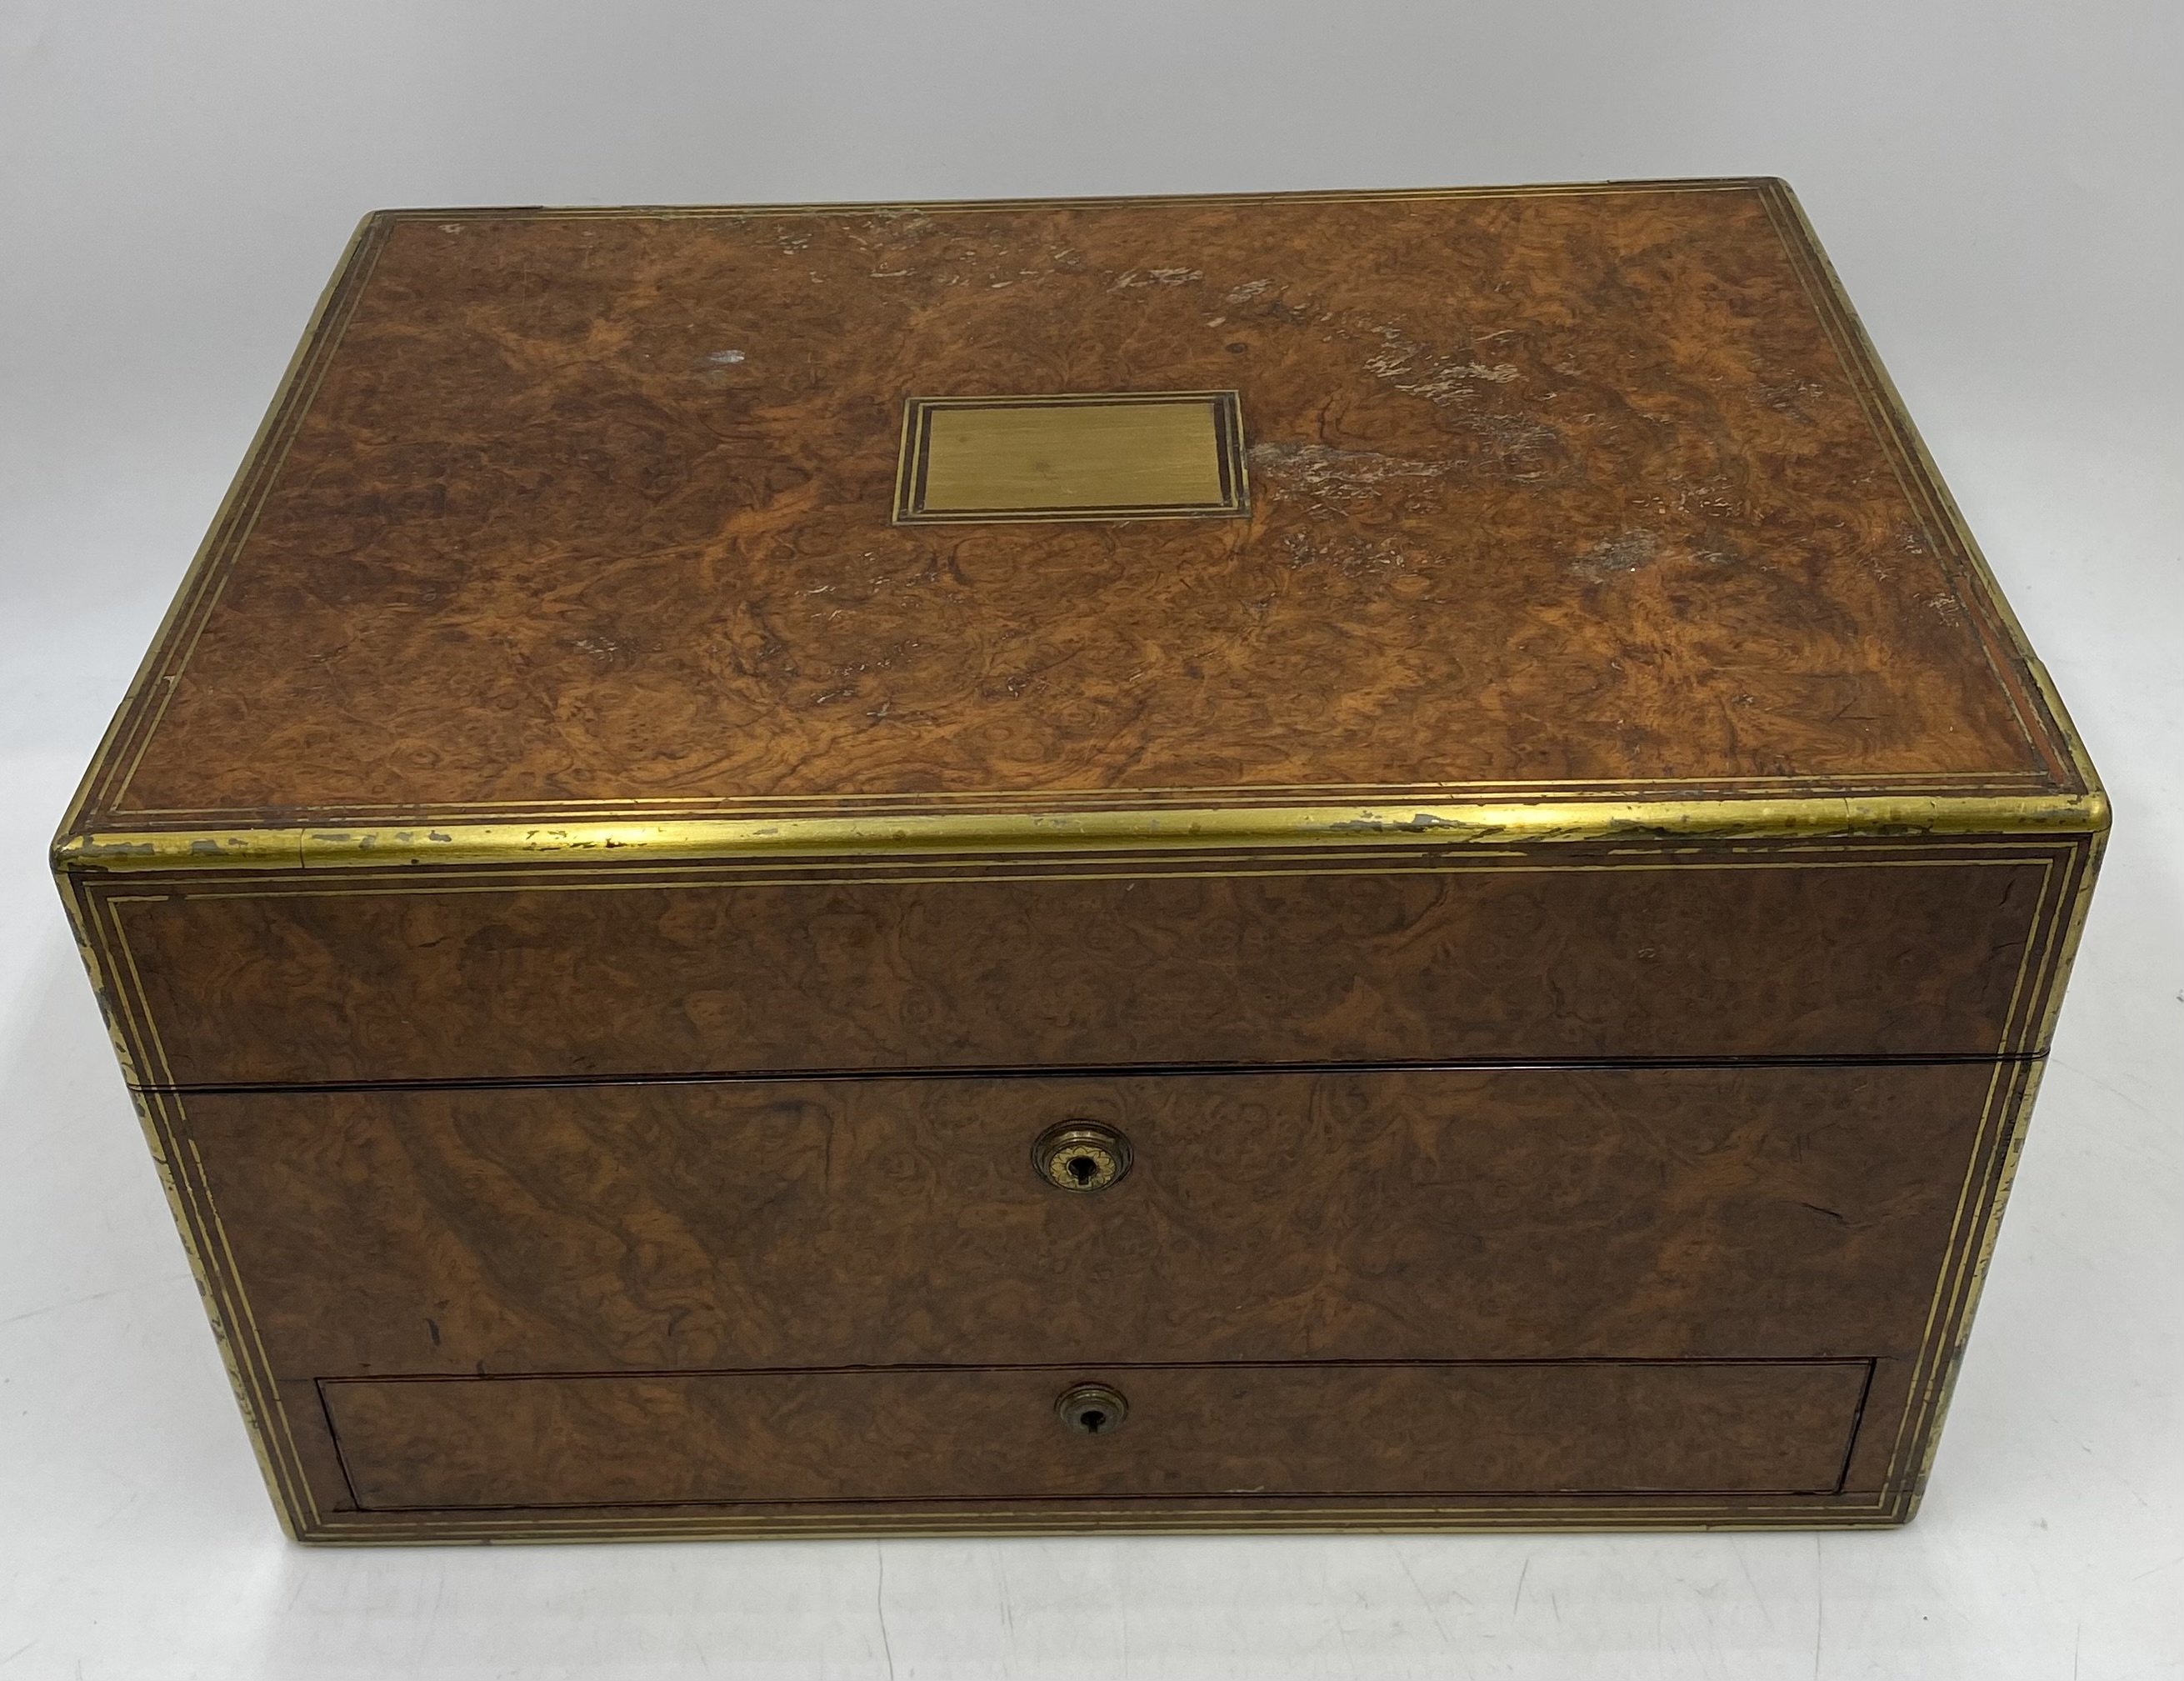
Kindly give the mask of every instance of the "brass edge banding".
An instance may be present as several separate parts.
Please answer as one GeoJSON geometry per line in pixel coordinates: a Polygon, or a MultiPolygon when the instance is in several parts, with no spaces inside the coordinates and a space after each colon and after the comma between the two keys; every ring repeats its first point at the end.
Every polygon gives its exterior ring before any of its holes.
{"type": "Polygon", "coordinates": [[[1741,839],[2097,833],[2109,826],[2108,802],[2099,793],[2033,796],[1899,796],[1510,803],[1375,807],[1349,806],[1100,811],[532,824],[462,823],[415,827],[153,831],[81,835],[62,839],[52,855],[56,871],[296,869],[409,864],[502,864],[554,860],[628,863],[755,856],[1022,852],[1138,847],[1205,848],[1375,844],[1478,846],[1661,839],[1741,839]]]}
{"type": "Polygon", "coordinates": [[[1222,193],[1088,195],[1061,198],[805,202],[772,204],[603,206],[519,206],[410,207],[382,209],[375,215],[401,221],[450,221],[521,216],[538,220],[661,220],[1017,211],[1113,208],[1141,205],[1238,205],[1492,199],[1578,195],[1751,191],[1761,188],[1773,178],[1760,176],[1695,176],[1477,186],[1305,190],[1222,193]]]}

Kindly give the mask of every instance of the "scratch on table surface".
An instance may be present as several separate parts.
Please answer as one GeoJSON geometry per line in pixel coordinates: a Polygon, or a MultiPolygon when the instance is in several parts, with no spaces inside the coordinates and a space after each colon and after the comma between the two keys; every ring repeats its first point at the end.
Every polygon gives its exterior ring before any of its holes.
{"type": "Polygon", "coordinates": [[[1008,1672],[1012,1674],[1016,1673],[1017,1655],[1012,1594],[1010,1589],[1006,1568],[998,1555],[992,1557],[992,1567],[1000,1597],[1008,1646],[1008,1672]]]}
{"type": "Polygon", "coordinates": [[[1519,1609],[1530,1563],[1530,1556],[1528,1553],[1524,1560],[1518,1580],[1513,1597],[1512,1615],[1515,1615],[1519,1609]]]}
{"type": "Polygon", "coordinates": [[[885,1568],[884,1541],[875,1541],[874,1545],[877,1565],[875,1604],[889,1681],[894,1681],[895,1672],[884,1600],[885,1568]]]}
{"type": "Polygon", "coordinates": [[[118,1287],[85,1296],[73,1298],[26,1310],[0,1320],[0,1326],[8,1326],[48,1314],[128,1293],[142,1286],[118,1287]]]}
{"type": "Polygon", "coordinates": [[[2086,1081],[2100,1090],[2108,1093],[2142,1115],[2151,1116],[2152,1112],[2143,1103],[2114,1086],[2093,1075],[2085,1068],[2065,1058],[2050,1058],[2050,1072],[2060,1070],[2086,1081]]]}
{"type": "Polygon", "coordinates": [[[1451,1637],[1416,1576],[1409,1560],[1398,1542],[1394,1547],[1398,1561],[1444,1644],[1451,1644],[1451,1637]]]}
{"type": "Polygon", "coordinates": [[[1763,1622],[1771,1629],[1772,1619],[1766,1597],[1760,1589],[1751,1571],[1747,1550],[1741,1537],[1736,1539],[1733,1552],[1749,1589],[1762,1613],[1763,1622]]]}
{"type": "Polygon", "coordinates": [[[1814,1576],[1815,1596],[1815,1623],[1813,1673],[1817,1681],[1821,1670],[1825,1629],[1825,1553],[1821,1545],[1821,1538],[1816,1535],[1813,1539],[1814,1555],[1814,1576]]]}

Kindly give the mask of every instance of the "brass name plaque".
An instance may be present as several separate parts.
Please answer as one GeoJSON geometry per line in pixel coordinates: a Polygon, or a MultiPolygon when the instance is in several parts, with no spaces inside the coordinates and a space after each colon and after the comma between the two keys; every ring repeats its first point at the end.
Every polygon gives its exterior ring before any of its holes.
{"type": "Polygon", "coordinates": [[[894,517],[896,523],[1241,517],[1248,511],[1238,393],[1223,391],[967,398],[912,398],[907,402],[894,517]]]}

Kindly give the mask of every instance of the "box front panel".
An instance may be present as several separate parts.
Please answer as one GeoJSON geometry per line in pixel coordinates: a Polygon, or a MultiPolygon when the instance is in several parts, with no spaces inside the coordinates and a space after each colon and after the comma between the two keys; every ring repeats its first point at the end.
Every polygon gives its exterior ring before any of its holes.
{"type": "Polygon", "coordinates": [[[1985,1055],[2037,1048],[2039,967],[2067,908],[2082,842],[2031,840],[1912,846],[1870,842],[1541,849],[1529,854],[1183,855],[1012,863],[973,860],[869,865],[694,866],[682,870],[328,871],[319,876],[128,879],[98,884],[97,906],[149,1006],[145,1081],[175,1086],[604,1077],[763,1071],[1898,1055],[1985,1055]]]}
{"type": "Polygon", "coordinates": [[[761,1081],[491,1091],[191,1097],[189,1129],[267,1346],[282,1377],[1099,1361],[1912,1356],[1919,1348],[1968,1175],[1990,1137],[1998,1068],[1973,1065],[1233,1075],[1113,1080],[761,1081]],[[1035,1142],[1072,1122],[1112,1129],[1131,1153],[1126,1176],[1090,1193],[1061,1190],[1040,1173],[1035,1142]]]}
{"type": "Polygon", "coordinates": [[[265,1364],[270,1421],[290,1440],[323,1536],[450,1533],[470,1507],[508,1507],[481,1521],[526,1532],[558,1506],[702,1505],[723,1526],[790,1527],[845,1499],[881,1527],[916,1527],[919,1501],[954,1501],[952,1523],[1000,1523],[1045,1498],[1107,1499],[1100,1523],[1210,1522],[1213,1506],[1141,1508],[1147,1499],[1295,1500],[1280,1522],[1320,1522],[1335,1497],[1376,1501],[1361,1524],[1575,1521],[1555,1501],[1581,1497],[1601,1522],[1766,1522],[1770,1512],[1870,1522],[1902,1508],[2025,1081],[1997,1064],[1914,1068],[1558,1070],[1095,1080],[716,1082],[479,1092],[198,1095],[167,1103],[222,1251],[239,1271],[237,1338],[265,1364]],[[1148,1394],[1142,1371],[1166,1361],[1290,1421],[1252,1453],[1292,1466],[1218,1481],[1233,1438],[1212,1436],[1188,1383],[1172,1405],[1196,1432],[1120,1478],[1073,1483],[1049,1454],[1054,1391],[1087,1377],[1148,1394]],[[1334,1396],[1356,1371],[1465,1366],[1519,1371],[1691,1371],[1627,1391],[1595,1376],[1559,1377],[1463,1438],[1513,1441],[1502,1458],[1396,1433],[1389,1458],[1350,1429],[1362,1407],[1446,1407],[1474,1421],[1516,1378],[1479,1379],[1434,1400],[1392,1375],[1334,1396]],[[1128,1173],[1096,1193],[1072,1193],[1040,1178],[1029,1145],[1057,1117],[1107,1124],[1133,1147],[1128,1173]],[[947,1425],[903,1466],[845,1371],[897,1379],[919,1409],[958,1387],[977,1396],[946,1418],[1007,1410],[1006,1428],[947,1425]],[[773,1460],[834,1465],[843,1493],[744,1475],[773,1460]],[[1769,1389],[1782,1369],[1847,1364],[1859,1371],[1854,1404],[1832,1375],[1769,1389]],[[1727,1408],[1736,1426],[1689,1432],[1727,1408]]]}
{"type": "Polygon", "coordinates": [[[1278,1498],[1523,1493],[1830,1494],[1836,1491],[1870,1373],[1863,1361],[1656,1365],[1640,1362],[1311,1366],[1135,1366],[1107,1371],[1099,1390],[1120,1415],[1095,1432],[1070,1427],[1055,1403],[1082,1385],[1078,1370],[907,1371],[330,1382],[321,1387],[348,1475],[362,1511],[701,1504],[1198,1499],[1246,1493],[1278,1498]]]}

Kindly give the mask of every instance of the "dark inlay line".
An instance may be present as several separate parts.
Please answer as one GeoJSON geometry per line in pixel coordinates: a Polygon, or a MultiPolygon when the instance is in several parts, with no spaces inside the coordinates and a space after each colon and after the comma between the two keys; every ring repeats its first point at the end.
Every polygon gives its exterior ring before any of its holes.
{"type": "Polygon", "coordinates": [[[770,1377],[810,1377],[1055,1372],[1327,1371],[1331,1370],[1419,1370],[1423,1371],[1595,1368],[1776,1368],[1865,1367],[1869,1382],[1878,1357],[1866,1356],[1593,1356],[1345,1358],[1179,1361],[1034,1362],[900,1362],[861,1365],[665,1368],[485,1372],[392,1373],[320,1377],[313,1380],[323,1392],[331,1386],[511,1383],[544,1382],[671,1382],[770,1377]]]}
{"type": "MultiPolygon", "coordinates": [[[[1244,1517],[1258,1506],[1284,1500],[1310,1502],[1340,1500],[1388,1503],[1391,1516],[1401,1516],[1410,1501],[1446,1499],[1510,1501],[1669,1499],[1759,1501],[1786,1499],[1827,1499],[1836,1492],[1825,1488],[1798,1487],[1736,1489],[1687,1489],[1646,1485],[1613,1488],[1537,1491],[1482,1488],[1424,1488],[1396,1492],[1337,1488],[1239,1496],[1212,1489],[1173,1494],[1117,1493],[1084,1494],[1009,1494],[984,1496],[757,1496],[652,1500],[464,1503],[435,1506],[359,1504],[358,1514],[394,1514],[570,1512],[685,1509],[828,1509],[856,1511],[872,1506],[950,1511],[963,1507],[971,1517],[995,1505],[1061,1507],[1117,1505],[1156,1510],[1162,1505],[1230,1499],[1252,1502],[1235,1508],[1233,1515],[1244,1517]]],[[[1633,1517],[1629,1525],[1640,1528],[1659,1527],[1633,1517]]],[[[1748,1515],[1762,1520],[1769,1515],[1764,1507],[1748,1515]]]]}
{"type": "Polygon", "coordinates": [[[1867,1372],[1851,1422],[1850,1431],[1832,1493],[1841,1494],[1847,1491],[1848,1481],[1854,1462],[1861,1431],[1877,1375],[1878,1360],[1869,1359],[1866,1363],[1867,1372]]]}
{"type": "Polygon", "coordinates": [[[1447,1060],[1323,1060],[1287,1063],[1178,1063],[815,1068],[766,1070],[491,1076],[337,1081],[136,1084],[131,1088],[148,1094],[216,1096],[269,1093],[531,1090],[628,1086],[933,1080],[1125,1079],[1249,1075],[1514,1071],[1624,1071],[1781,1068],[1908,1068],[2037,1064],[2045,1060],[2045,1051],[1997,1053],[1897,1053],[1627,1058],[1487,1058],[1447,1060]]]}

